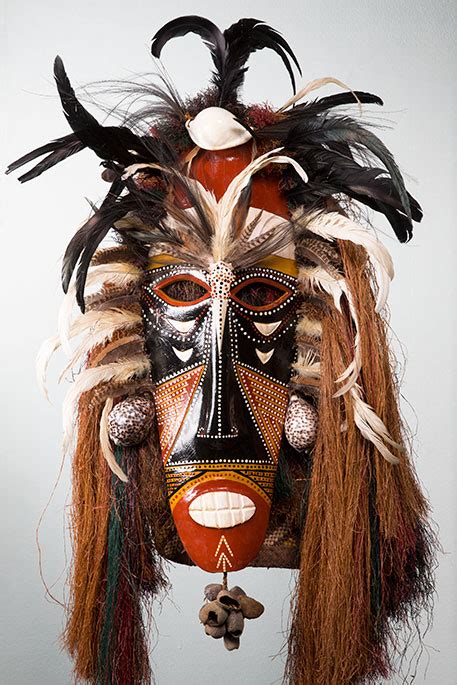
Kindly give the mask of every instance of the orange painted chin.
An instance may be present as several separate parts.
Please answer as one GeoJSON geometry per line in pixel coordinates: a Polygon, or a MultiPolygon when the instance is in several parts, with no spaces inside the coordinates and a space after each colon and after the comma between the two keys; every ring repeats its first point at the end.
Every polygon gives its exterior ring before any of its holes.
{"type": "Polygon", "coordinates": [[[221,478],[213,480],[209,483],[199,483],[187,490],[175,505],[173,511],[173,515],[178,534],[188,554],[194,563],[205,571],[212,572],[234,571],[243,569],[256,557],[264,541],[270,514],[270,506],[264,498],[246,484],[227,479],[221,478]],[[256,510],[253,516],[247,522],[228,528],[209,528],[195,522],[191,517],[188,510],[190,502],[206,492],[223,491],[235,492],[250,498],[255,505],[256,510]]]}

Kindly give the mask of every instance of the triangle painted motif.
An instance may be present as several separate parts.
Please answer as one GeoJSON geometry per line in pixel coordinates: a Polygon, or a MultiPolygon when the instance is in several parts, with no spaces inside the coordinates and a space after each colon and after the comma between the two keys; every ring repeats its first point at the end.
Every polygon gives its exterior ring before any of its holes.
{"type": "Polygon", "coordinates": [[[162,457],[165,465],[170,456],[201,378],[205,366],[201,365],[157,386],[154,391],[154,397],[162,457]]]}
{"type": "Polygon", "coordinates": [[[287,388],[237,363],[237,373],[246,400],[254,416],[256,424],[270,455],[275,463],[277,463],[288,401],[288,392],[287,388]]]}

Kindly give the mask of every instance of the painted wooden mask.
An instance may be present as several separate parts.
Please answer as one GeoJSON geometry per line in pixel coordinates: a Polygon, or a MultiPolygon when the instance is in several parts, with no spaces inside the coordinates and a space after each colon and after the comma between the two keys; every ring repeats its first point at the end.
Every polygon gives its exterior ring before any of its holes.
{"type": "MultiPolygon", "coordinates": [[[[288,384],[296,352],[294,342],[299,296],[293,259],[273,256],[256,265],[238,268],[224,261],[215,262],[206,269],[179,262],[156,266],[148,271],[142,297],[147,351],[151,360],[151,370],[161,447],[171,508],[179,535],[193,561],[208,572],[242,569],[256,556],[263,541],[268,523],[275,476],[289,395],[288,384]]],[[[268,228],[268,219],[255,212],[255,216],[268,228]]]]}
{"type": "Polygon", "coordinates": [[[74,560],[65,644],[75,661],[75,678],[93,685],[144,685],[151,680],[143,607],[166,585],[162,557],[222,574],[222,583],[209,583],[199,617],[207,635],[222,639],[228,650],[238,649],[245,620],[260,617],[264,607],[237,586],[227,589],[227,573],[249,565],[300,569],[293,599],[287,675],[295,685],[350,685],[388,676],[391,646],[398,640],[398,617],[414,622],[432,597],[434,540],[427,521],[427,508],[403,441],[383,312],[393,268],[390,255],[369,228],[355,222],[354,202],[384,215],[402,243],[412,237],[412,221],[421,221],[421,207],[408,192],[392,155],[373,132],[340,106],[383,103],[375,94],[351,90],[312,101],[306,97],[319,86],[343,83],[331,77],[311,82],[295,95],[296,58],[284,37],[258,19],[242,19],[223,32],[207,19],[190,15],[168,23],[153,37],[152,54],[158,59],[169,39],[196,32],[210,50],[214,71],[209,89],[184,101],[165,77],[156,83],[125,84],[131,103],[122,125],[102,126],[77,99],[59,56],[53,69],[63,109],[72,132],[19,158],[8,171],[44,157],[19,180],[28,181],[87,146],[101,159],[110,191],[70,242],[64,258],[62,280],[66,295],[59,318],[59,334],[44,344],[39,356],[39,377],[43,382],[50,355],[61,345],[71,354],[67,369],[78,369],[64,406],[66,450],[73,449],[73,510],[74,560]],[[280,109],[265,104],[246,106],[239,98],[250,54],[264,48],[273,50],[287,68],[295,93],[280,109]],[[119,245],[98,248],[111,229],[119,245]],[[133,113],[141,97],[146,103],[133,113]]]}

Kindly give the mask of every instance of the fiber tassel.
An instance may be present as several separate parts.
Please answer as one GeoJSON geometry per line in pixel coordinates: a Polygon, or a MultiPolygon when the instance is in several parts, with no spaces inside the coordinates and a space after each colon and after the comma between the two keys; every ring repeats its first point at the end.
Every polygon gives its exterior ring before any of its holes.
{"type": "MultiPolygon", "coordinates": [[[[97,679],[97,685],[110,685],[119,681],[114,679],[113,664],[113,642],[116,636],[114,619],[118,597],[118,590],[122,551],[124,542],[123,537],[124,533],[122,525],[125,489],[123,483],[113,474],[112,479],[113,499],[110,510],[107,545],[107,565],[105,610],[100,638],[99,653],[99,661],[97,679]]],[[[118,461],[122,450],[116,450],[118,461]]]]}
{"type": "Polygon", "coordinates": [[[124,484],[116,475],[112,475],[112,499],[108,537],[105,611],[100,639],[97,685],[150,685],[151,673],[148,657],[148,627],[143,622],[142,609],[147,601],[152,599],[165,582],[161,576],[153,544],[149,537],[149,522],[140,497],[139,480],[140,474],[138,449],[115,446],[116,463],[128,474],[129,482],[124,484]]]}
{"type": "Polygon", "coordinates": [[[63,638],[64,644],[74,659],[76,680],[96,685],[149,685],[151,679],[146,636],[149,631],[144,622],[151,613],[151,602],[166,585],[155,545],[156,541],[171,534],[164,521],[167,504],[156,435],[152,435],[140,446],[133,448],[116,448],[115,455],[117,462],[127,475],[129,483],[124,483],[110,471],[99,442],[99,430],[103,405],[96,402],[96,388],[83,395],[79,402],[78,439],[73,462],[73,499],[72,512],[73,566],[71,579],[68,623],[63,638]]]}
{"type": "Polygon", "coordinates": [[[99,441],[99,426],[101,407],[91,407],[92,393],[86,393],[81,399],[78,406],[78,439],[73,459],[73,473],[71,527],[73,547],[73,559],[67,624],[62,640],[75,662],[75,678],[95,684],[98,665],[98,648],[105,601],[106,551],[111,501],[111,472],[101,452],[99,441]]]}
{"type": "Polygon", "coordinates": [[[286,674],[294,685],[347,685],[389,677],[392,667],[392,656],[403,657],[404,649],[399,628],[403,624],[420,636],[418,622],[421,611],[430,612],[433,598],[433,573],[436,542],[428,521],[428,506],[418,486],[413,467],[408,457],[397,402],[384,322],[376,311],[371,272],[363,248],[338,241],[345,278],[351,291],[360,329],[362,368],[360,383],[366,401],[386,427],[392,439],[403,447],[398,465],[389,464],[371,442],[367,441],[357,428],[351,394],[334,398],[335,381],[353,355],[354,333],[349,312],[330,306],[322,310],[321,369],[318,434],[313,454],[313,462],[301,548],[301,564],[292,618],[286,674]]]}

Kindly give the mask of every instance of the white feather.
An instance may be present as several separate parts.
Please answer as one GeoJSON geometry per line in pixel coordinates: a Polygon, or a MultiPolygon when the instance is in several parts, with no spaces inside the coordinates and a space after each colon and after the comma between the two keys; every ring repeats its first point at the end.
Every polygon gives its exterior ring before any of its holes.
{"type": "Polygon", "coordinates": [[[321,375],[320,361],[318,360],[316,355],[313,351],[308,349],[305,354],[299,354],[297,361],[293,364],[293,368],[299,372],[301,376],[319,379],[321,375]]]}
{"type": "Polygon", "coordinates": [[[218,217],[213,244],[213,258],[215,262],[222,261],[230,248],[232,247],[231,243],[230,228],[235,210],[242,192],[250,182],[252,176],[263,168],[271,164],[288,164],[292,165],[304,183],[307,183],[308,177],[304,169],[293,159],[286,155],[277,155],[284,148],[277,148],[266,153],[255,159],[248,165],[231,181],[224,194],[220,199],[217,206],[218,217]]]}
{"type": "Polygon", "coordinates": [[[328,240],[333,241],[337,239],[349,241],[364,247],[376,272],[379,289],[377,297],[376,311],[380,312],[387,302],[390,283],[394,276],[394,268],[391,255],[386,248],[373,233],[338,212],[316,212],[304,217],[305,225],[307,229],[328,240]]]}
{"type": "Polygon", "coordinates": [[[105,310],[102,314],[109,315],[98,319],[83,338],[59,376],[59,382],[61,382],[66,373],[85,357],[92,349],[107,342],[120,328],[127,330],[139,324],[141,320],[140,316],[127,310],[105,310]]]}
{"type": "Polygon", "coordinates": [[[311,319],[303,315],[299,320],[297,325],[296,330],[297,335],[306,335],[313,338],[320,338],[322,335],[322,324],[320,320],[315,319],[311,319]]]}
{"type": "Polygon", "coordinates": [[[106,383],[115,382],[121,384],[126,382],[135,376],[141,376],[145,374],[149,371],[150,365],[149,359],[144,355],[138,355],[130,359],[103,365],[99,367],[85,369],[79,373],[74,383],[68,392],[63,404],[63,423],[64,433],[63,448],[66,453],[71,443],[75,428],[74,421],[74,411],[78,401],[82,394],[102,384],[106,383]]]}
{"type": "Polygon", "coordinates": [[[113,398],[108,398],[105,403],[102,413],[100,423],[100,429],[99,433],[100,439],[100,446],[104,457],[113,473],[123,482],[128,482],[127,476],[117,462],[111,446],[108,429],[108,423],[109,415],[113,407],[113,398]]]}
{"type": "MultiPolygon", "coordinates": [[[[86,340],[91,341],[91,333],[93,326],[101,334],[103,330],[108,338],[117,330],[125,326],[130,327],[141,322],[141,316],[133,313],[127,310],[115,309],[101,311],[91,311],[79,315],[71,324],[69,334],[70,339],[83,333],[89,329],[89,334],[86,340]]],[[[36,370],[38,383],[45,397],[48,398],[48,394],[46,386],[46,374],[49,362],[53,354],[61,345],[60,336],[57,335],[45,340],[42,344],[38,353],[36,361],[36,370]]]]}
{"type": "Polygon", "coordinates": [[[38,385],[45,398],[49,401],[48,391],[46,385],[47,370],[50,359],[54,353],[60,346],[60,340],[59,336],[54,336],[45,340],[41,345],[36,358],[36,374],[38,385]]]}
{"type": "MultiPolygon", "coordinates": [[[[138,280],[141,275],[140,270],[130,263],[124,262],[114,262],[109,264],[105,264],[95,265],[90,268],[86,281],[86,288],[95,285],[100,289],[108,283],[117,286],[125,286],[129,283],[138,280]]],[[[58,315],[58,332],[62,346],[68,356],[72,352],[69,340],[69,334],[73,309],[76,302],[76,285],[73,283],[64,297],[58,315]]]]}
{"type": "Polygon", "coordinates": [[[314,80],[305,85],[304,87],[293,96],[277,111],[278,113],[282,112],[303,98],[311,92],[320,88],[325,85],[332,84],[338,85],[340,87],[345,90],[349,90],[353,93],[355,101],[357,101],[359,105],[359,109],[361,110],[361,103],[355,92],[343,82],[333,77],[322,77],[314,80]]]}
{"type": "MultiPolygon", "coordinates": [[[[297,161],[286,155],[276,154],[284,148],[276,148],[255,159],[240,172],[230,183],[222,197],[217,201],[213,192],[206,189],[198,180],[185,177],[185,183],[195,190],[205,214],[210,218],[214,231],[212,250],[212,262],[217,263],[224,260],[229,251],[232,247],[233,237],[230,230],[233,221],[233,217],[241,194],[250,181],[253,175],[270,164],[289,164],[294,168],[304,183],[308,182],[308,177],[305,171],[297,161]]],[[[123,178],[133,175],[145,167],[159,168],[155,165],[146,165],[133,165],[127,168],[123,178]]],[[[171,216],[166,222],[176,230],[176,222],[171,216]]],[[[175,176],[179,179],[180,174],[176,172],[175,176]]]]}
{"type": "Polygon", "coordinates": [[[150,168],[161,170],[165,168],[160,165],[153,163],[137,163],[126,167],[123,175],[121,180],[126,180],[137,173],[143,169],[150,168]]]}
{"type": "Polygon", "coordinates": [[[399,460],[388,448],[385,443],[401,450],[402,446],[395,442],[390,436],[386,426],[370,405],[363,400],[361,388],[356,382],[360,372],[361,363],[360,339],[356,313],[344,278],[334,278],[327,272],[319,267],[313,268],[301,268],[299,278],[307,278],[311,289],[319,288],[332,296],[337,309],[341,311],[340,301],[343,293],[346,295],[349,305],[352,318],[356,327],[356,334],[354,344],[354,359],[345,371],[337,380],[338,383],[347,378],[348,382],[333,396],[337,397],[349,391],[353,402],[354,412],[354,420],[362,435],[368,440],[373,443],[384,458],[392,464],[397,464],[399,460]]]}
{"type": "Polygon", "coordinates": [[[402,446],[394,441],[390,436],[386,426],[370,405],[367,404],[362,398],[362,392],[360,386],[356,385],[351,388],[350,393],[353,402],[354,414],[354,420],[361,434],[368,440],[373,443],[378,450],[385,459],[392,464],[398,464],[399,460],[387,447],[385,442],[400,450],[404,450],[402,446]]]}
{"type": "Polygon", "coordinates": [[[332,296],[335,306],[340,313],[342,313],[341,303],[341,299],[344,293],[347,300],[352,320],[353,320],[356,332],[354,340],[354,358],[347,368],[336,380],[337,384],[347,380],[344,386],[338,389],[334,396],[337,397],[343,395],[356,383],[362,366],[360,336],[357,313],[356,312],[352,297],[346,282],[343,277],[336,278],[327,271],[321,267],[301,267],[299,274],[299,280],[307,279],[309,287],[313,291],[320,289],[332,296]]]}
{"type": "MultiPolygon", "coordinates": [[[[293,159],[285,155],[275,154],[284,148],[277,148],[255,159],[233,179],[218,202],[213,192],[206,189],[198,180],[185,177],[185,181],[195,192],[198,197],[204,212],[209,218],[212,224],[214,232],[212,243],[212,263],[223,261],[233,246],[233,237],[230,230],[232,226],[234,213],[237,207],[240,196],[245,187],[249,184],[252,176],[263,168],[271,164],[291,164],[305,184],[308,180],[307,172],[293,159]]],[[[176,230],[177,224],[175,218],[171,217],[166,220],[169,226],[176,230]]],[[[134,174],[137,170],[132,168],[134,174]]],[[[195,211],[191,209],[187,211],[195,211]]]]}

